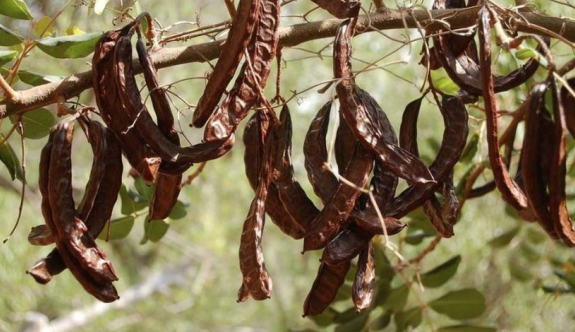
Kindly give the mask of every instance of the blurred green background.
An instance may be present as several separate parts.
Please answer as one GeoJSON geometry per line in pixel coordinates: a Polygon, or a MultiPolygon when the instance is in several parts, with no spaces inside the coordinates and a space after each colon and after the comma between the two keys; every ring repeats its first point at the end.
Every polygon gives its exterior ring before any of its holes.
{"type": "MultiPolygon", "coordinates": [[[[238,261],[238,252],[241,229],[253,195],[244,174],[242,140],[238,139],[236,147],[221,159],[208,163],[203,173],[182,191],[180,199],[186,206],[186,217],[167,221],[171,227],[161,241],[142,244],[145,210],[137,211],[135,224],[127,239],[99,243],[112,260],[120,278],[117,287],[123,300],[114,305],[97,304],[66,271],[45,286],[38,285],[24,272],[52,249],[28,245],[27,236],[31,227],[42,223],[37,184],[39,153],[47,138],[26,141],[27,151],[26,165],[28,182],[22,220],[14,236],[0,248],[0,331],[19,331],[44,320],[53,321],[53,331],[296,331],[334,330],[334,325],[320,327],[312,320],[301,316],[303,303],[317,273],[319,253],[301,255],[302,243],[283,235],[271,222],[267,223],[263,245],[266,263],[274,282],[273,297],[267,301],[236,304],[236,296],[241,280],[238,261]]],[[[421,272],[426,271],[459,254],[463,258],[453,279],[440,288],[422,290],[414,281],[406,308],[421,306],[451,290],[475,288],[485,295],[487,308],[483,314],[467,323],[493,327],[500,331],[569,331],[573,327],[575,298],[571,295],[549,294],[542,289],[542,285],[569,290],[568,275],[575,272],[573,251],[550,241],[536,225],[519,221],[505,206],[497,192],[466,203],[453,238],[443,241],[421,264],[421,272]]],[[[403,109],[412,100],[418,98],[426,69],[419,65],[421,42],[417,41],[394,52],[406,40],[420,38],[417,31],[394,30],[362,35],[354,38],[354,69],[359,70],[376,60],[379,68],[359,74],[357,83],[376,98],[398,131],[403,109]]],[[[313,196],[303,165],[302,145],[308,125],[320,106],[335,95],[333,87],[323,94],[317,92],[324,85],[316,85],[332,78],[331,39],[323,39],[284,50],[281,87],[285,98],[301,91],[289,104],[294,122],[293,158],[296,176],[309,195],[313,196]]],[[[126,23],[114,20],[124,8],[132,7],[131,16],[139,10],[149,11],[164,28],[179,22],[166,35],[193,28],[198,23],[205,26],[229,19],[223,0],[165,1],[141,0],[133,6],[129,0],[112,0],[102,15],[96,15],[90,7],[91,1],[72,2],[55,22],[54,33],[61,36],[72,25],[88,32],[104,31],[126,23]]],[[[196,104],[205,84],[202,78],[211,70],[207,64],[194,63],[159,71],[163,84],[184,80],[174,85],[171,90],[189,103],[196,104]]],[[[35,48],[20,68],[46,75],[66,76],[91,69],[90,57],[74,60],[55,60],[35,48]]],[[[425,101],[419,126],[420,149],[425,160],[432,161],[444,126],[435,105],[425,101]]],[[[416,213],[405,219],[411,227],[391,240],[400,246],[401,254],[408,259],[417,256],[434,237],[426,232],[420,215],[416,213]]],[[[8,235],[18,214],[20,182],[12,182],[6,168],[1,168],[2,185],[0,238],[8,235]]],[[[75,144],[73,179],[77,197],[81,197],[91,163],[91,153],[79,130],[75,144]]],[[[283,7],[283,26],[304,22],[302,15],[315,7],[310,1],[298,0],[283,7]]],[[[59,0],[26,0],[36,21],[43,16],[52,17],[66,2],[59,0]]],[[[415,331],[427,331],[461,323],[424,308],[423,322],[415,331]]],[[[201,131],[188,129],[192,113],[182,101],[174,98],[181,126],[191,142],[199,142],[201,131]]],[[[476,153],[456,167],[456,183],[470,167],[486,159],[486,144],[481,139],[476,153]]],[[[529,88],[523,87],[499,97],[501,109],[513,111],[524,98],[529,88]]],[[[546,1],[530,1],[552,15],[574,17],[573,8],[546,1]]],[[[24,36],[29,35],[30,22],[0,17],[0,23],[24,36]]],[[[470,135],[482,134],[482,113],[470,106],[470,135]]],[[[501,54],[497,59],[500,73],[518,66],[512,55],[501,54]]],[[[554,45],[558,64],[573,58],[573,50],[561,45],[554,45]]],[[[417,269],[404,269],[405,278],[394,277],[393,287],[415,280],[417,269]]],[[[170,43],[167,48],[209,41],[209,37],[199,37],[183,43],[170,43]]],[[[325,12],[315,10],[305,17],[311,21],[329,18],[325,12]]],[[[81,94],[81,103],[95,105],[91,91],[81,94]]],[[[129,177],[126,168],[124,182],[130,191],[137,192],[133,179],[129,177]]],[[[265,93],[270,98],[275,95],[273,73],[265,93]]],[[[349,299],[335,305],[339,312],[351,307],[349,299]]],[[[13,137],[10,141],[19,157],[20,139],[13,137]]],[[[387,250],[386,255],[394,266],[399,263],[398,258],[387,250]]],[[[114,217],[122,218],[119,199],[114,217]]],[[[15,87],[24,90],[30,87],[20,81],[15,87]]],[[[497,0],[499,5],[508,6],[513,2],[497,0]]],[[[389,7],[396,8],[396,1],[385,1],[389,7]]],[[[6,120],[2,126],[4,134],[10,127],[6,120]]],[[[487,172],[480,182],[489,181],[491,175],[487,172]]],[[[396,331],[393,322],[384,331],[396,331]]],[[[521,129],[515,146],[520,147],[521,129]]],[[[422,3],[430,9],[432,0],[422,3]]],[[[533,82],[545,76],[543,70],[533,82]]],[[[367,11],[370,2],[366,0],[364,6],[367,11]]],[[[371,319],[382,313],[375,311],[371,319]]],[[[397,1],[402,6],[410,2],[397,1]]]]}

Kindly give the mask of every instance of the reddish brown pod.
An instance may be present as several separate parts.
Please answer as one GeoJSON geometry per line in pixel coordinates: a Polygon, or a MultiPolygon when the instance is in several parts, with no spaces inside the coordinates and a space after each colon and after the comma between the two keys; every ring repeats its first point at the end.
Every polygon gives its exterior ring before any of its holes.
{"type": "Polygon", "coordinates": [[[194,127],[202,127],[212,114],[218,103],[227,85],[233,77],[248,45],[261,14],[261,0],[240,0],[237,8],[237,12],[230,29],[225,44],[220,57],[211,75],[195,110],[192,123],[194,127]]]}
{"type": "Polygon", "coordinates": [[[370,242],[362,251],[358,259],[356,275],[352,287],[352,297],[355,308],[359,312],[370,307],[372,302],[375,288],[375,265],[373,247],[370,242]]]}
{"type": "Polygon", "coordinates": [[[304,303],[303,316],[309,316],[318,315],[325,311],[334,300],[340,287],[345,283],[345,278],[351,266],[350,261],[337,265],[331,266],[324,263],[321,264],[316,278],[308,295],[304,303]]]}

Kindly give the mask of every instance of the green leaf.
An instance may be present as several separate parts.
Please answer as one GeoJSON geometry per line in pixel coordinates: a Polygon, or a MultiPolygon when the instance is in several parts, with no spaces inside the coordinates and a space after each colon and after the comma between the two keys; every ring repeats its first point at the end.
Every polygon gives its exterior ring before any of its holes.
{"type": "Polygon", "coordinates": [[[544,232],[539,229],[535,229],[531,227],[527,229],[527,238],[532,242],[535,244],[540,244],[548,240],[548,238],[544,232]]]}
{"type": "Polygon", "coordinates": [[[102,232],[98,237],[100,239],[119,240],[127,237],[130,233],[134,225],[135,219],[133,216],[127,216],[117,219],[113,220],[107,223],[106,226],[102,232]]]}
{"type": "Polygon", "coordinates": [[[515,53],[515,57],[520,60],[527,60],[531,58],[538,59],[539,57],[539,55],[534,49],[530,48],[526,48],[519,50],[515,53]]]}
{"type": "Polygon", "coordinates": [[[308,318],[312,320],[317,325],[321,327],[325,327],[330,325],[334,323],[333,322],[335,318],[339,313],[335,310],[329,306],[322,314],[313,316],[308,316],[308,318]]]}
{"type": "Polygon", "coordinates": [[[398,312],[395,316],[395,320],[397,328],[397,332],[405,331],[409,327],[416,328],[421,324],[422,320],[422,311],[420,307],[416,307],[403,312],[398,312]]]}
{"type": "Polygon", "coordinates": [[[0,51],[0,66],[4,65],[13,60],[18,54],[18,52],[14,51],[0,51]]]}
{"type": "MultiPolygon", "coordinates": [[[[7,168],[11,176],[12,180],[18,179],[23,181],[23,174],[22,169],[20,165],[20,162],[15,152],[9,142],[5,142],[0,148],[0,160],[7,168]]],[[[6,137],[0,133],[0,141],[3,141],[6,137]]]]}
{"type": "Polygon", "coordinates": [[[124,215],[130,215],[145,208],[149,206],[149,201],[144,197],[132,191],[128,191],[124,184],[120,189],[121,207],[121,213],[124,215]]]}
{"type": "Polygon", "coordinates": [[[478,290],[469,288],[457,291],[452,291],[428,304],[435,311],[457,320],[464,320],[478,317],[484,313],[486,307],[485,302],[485,297],[478,290]]]}
{"type": "Polygon", "coordinates": [[[334,332],[358,332],[362,330],[366,326],[369,316],[369,311],[365,311],[361,313],[355,313],[355,317],[339,326],[334,329],[334,332]]]}
{"type": "Polygon", "coordinates": [[[334,318],[333,322],[337,324],[343,324],[352,320],[357,317],[358,314],[354,307],[352,307],[340,313],[334,318]]]}
{"type": "Polygon", "coordinates": [[[525,242],[521,243],[521,244],[519,248],[522,255],[524,257],[529,261],[532,262],[536,262],[540,260],[541,259],[541,255],[534,247],[529,244],[525,242]]]}
{"type": "Polygon", "coordinates": [[[155,185],[146,183],[141,177],[138,177],[134,179],[134,186],[137,191],[140,195],[144,197],[148,200],[151,200],[151,198],[155,190],[155,185]]]}
{"type": "Polygon", "coordinates": [[[40,49],[47,54],[53,57],[62,59],[67,58],[75,59],[76,58],[82,58],[87,56],[94,52],[95,45],[101,37],[103,33],[92,33],[88,34],[45,38],[37,41],[37,44],[40,49]]]}
{"type": "Polygon", "coordinates": [[[387,310],[378,317],[372,320],[370,323],[369,327],[371,331],[378,331],[382,330],[388,326],[390,324],[391,320],[392,312],[391,310],[387,310]]]}
{"type": "Polygon", "coordinates": [[[517,259],[514,257],[510,259],[509,260],[509,270],[510,274],[512,277],[520,282],[526,282],[531,280],[534,278],[533,274],[529,268],[523,264],[517,259]]]}
{"type": "Polygon", "coordinates": [[[180,201],[177,201],[177,202],[172,209],[172,210],[168,218],[175,220],[184,219],[187,215],[187,205],[180,201]]]}
{"type": "Polygon", "coordinates": [[[70,35],[82,35],[86,34],[86,32],[82,30],[77,26],[75,25],[71,25],[66,29],[65,34],[69,36],[70,35]]]}
{"type": "Polygon", "coordinates": [[[400,286],[391,290],[391,292],[387,299],[385,303],[385,308],[390,309],[394,312],[398,312],[402,310],[405,306],[407,302],[410,289],[406,283],[400,286]]]}
{"type": "Polygon", "coordinates": [[[54,31],[53,23],[51,18],[47,16],[43,16],[43,17],[39,19],[36,23],[34,30],[35,33],[37,37],[42,38],[47,37],[52,35],[54,31]]]}
{"type": "Polygon", "coordinates": [[[339,289],[333,302],[335,303],[338,302],[350,300],[352,288],[350,284],[344,283],[339,289]]]}
{"type": "Polygon", "coordinates": [[[4,26],[0,24],[0,46],[12,46],[20,44],[23,40],[24,39],[4,26]]]}
{"type": "Polygon", "coordinates": [[[458,256],[453,257],[444,263],[425,273],[421,275],[421,280],[422,284],[426,287],[433,288],[441,286],[451,279],[455,274],[461,261],[461,255],[456,255],[458,256]]]}
{"type": "Polygon", "coordinates": [[[459,90],[459,86],[452,80],[449,77],[445,76],[447,77],[442,77],[434,81],[434,87],[444,93],[451,95],[457,95],[459,90]]]}
{"type": "Polygon", "coordinates": [[[45,75],[32,72],[24,70],[20,70],[18,73],[21,81],[26,84],[33,86],[37,86],[53,82],[59,81],[63,79],[63,77],[49,75],[45,75]]]}
{"type": "Polygon", "coordinates": [[[513,228],[497,236],[489,241],[488,244],[494,248],[501,248],[507,246],[518,234],[520,230],[520,226],[513,228]]]}
{"type": "Polygon", "coordinates": [[[546,293],[556,295],[561,295],[565,294],[572,293],[572,290],[568,288],[561,286],[542,286],[542,290],[546,293]]]}
{"type": "Polygon", "coordinates": [[[24,20],[32,20],[33,18],[26,4],[23,0],[0,0],[0,15],[2,15],[17,19],[24,20]]]}
{"type": "Polygon", "coordinates": [[[469,140],[463,152],[461,157],[460,162],[464,163],[468,163],[472,161],[474,158],[478,150],[479,144],[479,134],[475,133],[469,140]]]}
{"type": "MultiPolygon", "coordinates": [[[[31,139],[41,139],[49,135],[50,131],[52,127],[55,123],[55,118],[53,114],[49,110],[42,108],[27,112],[22,115],[22,122],[24,129],[24,137],[31,139]]],[[[14,122],[12,118],[11,117],[11,121],[14,122]]]]}
{"type": "Polygon", "coordinates": [[[162,220],[157,220],[147,221],[148,218],[146,216],[146,221],[144,222],[145,234],[147,239],[153,242],[157,242],[162,239],[168,230],[170,225],[166,222],[162,220]]]}
{"type": "Polygon", "coordinates": [[[419,229],[414,229],[414,230],[410,232],[405,236],[404,241],[409,244],[412,245],[417,245],[421,243],[425,238],[429,237],[433,237],[436,235],[432,233],[428,233],[423,230],[419,229]]]}
{"type": "Polygon", "coordinates": [[[567,271],[560,269],[554,269],[554,274],[567,283],[572,290],[575,290],[575,272],[571,271],[567,271]]]}
{"type": "Polygon", "coordinates": [[[458,325],[456,326],[442,327],[437,330],[437,332],[497,332],[496,328],[486,327],[482,327],[466,325],[458,325]]]}

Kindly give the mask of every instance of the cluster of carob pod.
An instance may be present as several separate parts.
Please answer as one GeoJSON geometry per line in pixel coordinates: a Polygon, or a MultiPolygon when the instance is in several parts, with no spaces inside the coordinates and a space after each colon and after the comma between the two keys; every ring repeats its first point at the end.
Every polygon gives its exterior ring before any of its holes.
{"type": "MultiPolygon", "coordinates": [[[[182,174],[194,164],[221,157],[234,146],[236,129],[252,108],[258,108],[246,125],[244,133],[246,174],[255,194],[242,230],[240,249],[240,267],[243,277],[237,301],[268,299],[272,294],[272,282],[265,266],[261,245],[266,213],[283,232],[295,239],[304,239],[304,251],[324,249],[318,274],[304,305],[304,315],[320,314],[332,303],[350,268],[352,260],[359,255],[352,296],[357,311],[369,307],[373,298],[375,276],[372,240],[373,236],[398,234],[405,226],[399,219],[421,206],[440,236],[451,237],[460,208],[453,183],[453,170],[467,145],[468,117],[465,104],[483,95],[487,122],[489,154],[495,181],[470,192],[476,197],[498,188],[504,199],[530,220],[538,220],[551,236],[575,245],[575,235],[565,205],[565,128],[568,124],[562,104],[573,104],[573,98],[564,91],[558,92],[552,78],[534,87],[527,101],[526,134],[521,155],[519,179],[513,180],[499,148],[495,93],[518,87],[533,75],[540,65],[533,59],[519,69],[503,77],[491,74],[491,10],[485,6],[479,12],[478,26],[480,50],[478,54],[473,35],[466,36],[439,34],[433,37],[434,46],[427,58],[432,69],[442,67],[461,88],[461,96],[447,95],[430,88],[444,122],[444,131],[440,149],[429,168],[418,156],[417,125],[420,107],[425,95],[406,106],[398,138],[385,113],[370,95],[355,84],[351,66],[351,45],[361,4],[357,1],[313,1],[337,17],[347,19],[341,23],[334,43],[334,72],[340,119],[334,146],[337,171],[330,169],[327,137],[332,101],[321,108],[310,125],[304,144],[305,166],[314,191],[325,205],[320,209],[314,205],[295,178],[291,157],[292,124],[288,107],[284,105],[279,117],[262,94],[278,47],[281,0],[241,0],[222,53],[193,115],[193,127],[205,127],[203,142],[182,148],[169,103],[140,34],[139,19],[121,29],[107,32],[97,44],[93,62],[94,88],[100,114],[107,128],[83,115],[77,118],[94,150],[94,162],[84,198],[76,209],[71,192],[71,147],[74,123],[69,121],[54,127],[41,158],[40,185],[45,225],[33,228],[29,240],[36,245],[56,244],[56,249],[28,271],[39,283],[46,283],[67,267],[87,291],[101,301],[110,302],[119,298],[112,282],[117,280],[112,265],[94,241],[109,220],[121,185],[122,154],[143,179],[155,183],[157,189],[150,203],[149,220],[165,219],[175,204],[181,187],[182,174]],[[136,31],[138,36],[136,47],[157,120],[153,120],[142,100],[135,78],[132,57],[132,36],[136,31]],[[542,96],[550,88],[553,98],[553,118],[543,109],[542,96]],[[232,89],[218,106],[244,55],[246,61],[232,89]],[[396,196],[399,178],[406,180],[409,186],[396,196]],[[370,194],[358,189],[369,184],[370,194]]],[[[465,1],[437,0],[435,8],[465,7],[465,1]]]]}

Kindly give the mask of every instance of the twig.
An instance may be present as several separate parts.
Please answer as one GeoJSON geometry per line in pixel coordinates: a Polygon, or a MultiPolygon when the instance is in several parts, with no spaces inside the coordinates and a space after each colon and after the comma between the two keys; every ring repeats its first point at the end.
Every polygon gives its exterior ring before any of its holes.
{"type": "Polygon", "coordinates": [[[224,0],[225,3],[228,11],[230,15],[230,18],[233,20],[236,15],[236,9],[233,0],[224,0]]]}
{"type": "MultiPolygon", "coordinates": [[[[77,96],[82,92],[92,87],[92,71],[73,75],[61,81],[46,84],[22,91],[18,102],[6,100],[0,101],[0,118],[23,113],[55,103],[59,97],[67,99],[77,96]]],[[[444,28],[446,23],[453,29],[468,27],[476,21],[478,7],[448,10],[434,10],[430,11],[418,10],[413,11],[413,16],[405,18],[405,22],[408,28],[415,28],[417,24],[414,20],[418,21],[429,34],[444,28]]],[[[221,52],[223,44],[219,41],[184,47],[162,49],[152,55],[154,65],[158,68],[165,68],[192,62],[203,62],[217,58],[221,52]]],[[[334,36],[341,21],[336,19],[331,19],[283,27],[280,31],[282,47],[294,46],[309,41],[334,36]]],[[[570,42],[575,41],[575,22],[569,19],[545,16],[533,13],[524,13],[523,16],[528,22],[517,21],[517,27],[518,31],[549,35],[556,38],[561,32],[562,40],[570,42]]],[[[368,16],[362,14],[358,23],[360,29],[369,26],[375,29],[383,30],[392,29],[405,29],[400,10],[388,10],[368,16]]],[[[136,74],[143,72],[136,59],[134,65],[136,74]]],[[[368,29],[367,33],[374,30],[368,29]]]]}
{"type": "Polygon", "coordinates": [[[191,185],[191,184],[203,171],[207,163],[208,162],[202,162],[198,168],[191,174],[187,177],[186,182],[185,180],[182,184],[182,188],[184,186],[191,185]]]}

